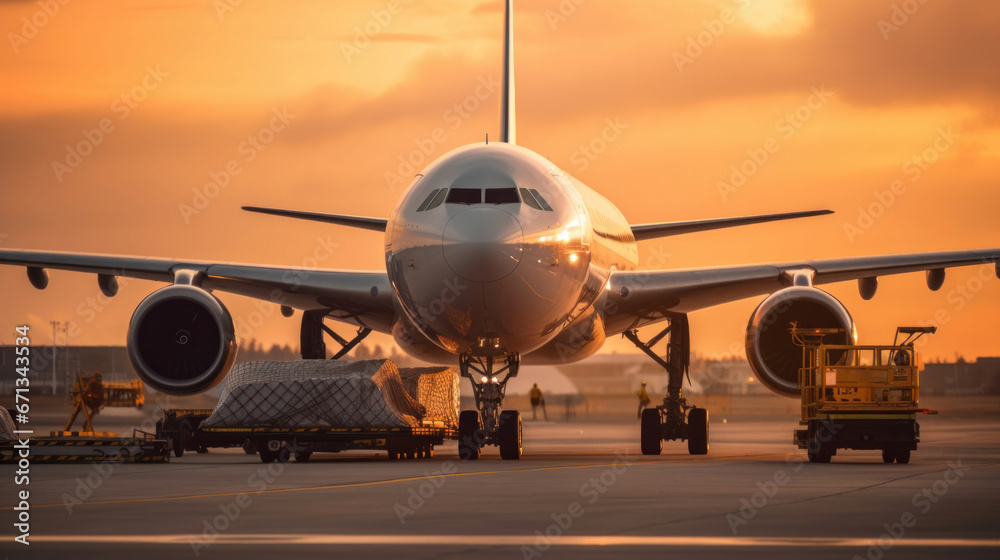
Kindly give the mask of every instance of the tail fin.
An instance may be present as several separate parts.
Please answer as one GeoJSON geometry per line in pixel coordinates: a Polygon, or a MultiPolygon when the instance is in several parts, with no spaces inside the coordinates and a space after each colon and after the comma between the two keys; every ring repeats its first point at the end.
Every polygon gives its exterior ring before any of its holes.
{"type": "Polygon", "coordinates": [[[500,141],[516,145],[515,91],[514,82],[513,37],[513,0],[507,0],[505,14],[504,60],[503,77],[503,90],[500,141]]]}

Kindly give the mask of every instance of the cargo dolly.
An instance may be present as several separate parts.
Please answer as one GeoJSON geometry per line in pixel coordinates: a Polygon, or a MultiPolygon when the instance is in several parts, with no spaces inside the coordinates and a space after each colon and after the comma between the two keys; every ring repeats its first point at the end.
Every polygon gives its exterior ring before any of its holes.
{"type": "Polygon", "coordinates": [[[330,427],[298,428],[251,427],[241,428],[200,428],[201,423],[211,415],[211,409],[170,409],[164,411],[164,418],[157,422],[156,433],[158,438],[170,440],[174,455],[181,457],[185,451],[207,452],[209,448],[241,447],[247,454],[259,454],[261,461],[265,463],[276,461],[287,462],[293,455],[297,462],[307,462],[314,452],[332,453],[349,450],[365,449],[386,451],[390,459],[421,459],[433,457],[435,445],[441,445],[445,440],[457,438],[457,431],[436,422],[417,427],[381,428],[334,428],[330,427]]]}
{"type": "Polygon", "coordinates": [[[918,407],[919,388],[914,341],[924,334],[936,332],[936,327],[898,327],[893,345],[886,346],[822,344],[824,336],[842,332],[842,329],[799,328],[793,323],[790,331],[795,342],[803,348],[803,366],[799,371],[799,384],[801,391],[801,429],[794,430],[793,441],[800,449],[805,448],[811,463],[828,463],[839,449],[881,450],[884,463],[907,464],[919,441],[919,425],[916,421],[916,414],[937,414],[934,410],[918,407]]]}

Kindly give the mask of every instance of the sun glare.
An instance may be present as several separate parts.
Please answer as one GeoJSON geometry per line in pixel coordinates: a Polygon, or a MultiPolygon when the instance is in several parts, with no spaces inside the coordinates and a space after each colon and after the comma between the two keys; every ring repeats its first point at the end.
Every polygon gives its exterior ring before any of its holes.
{"type": "Polygon", "coordinates": [[[805,0],[744,0],[739,3],[740,7],[739,12],[743,19],[752,30],[760,34],[781,36],[798,34],[808,28],[812,19],[810,11],[805,0]]]}

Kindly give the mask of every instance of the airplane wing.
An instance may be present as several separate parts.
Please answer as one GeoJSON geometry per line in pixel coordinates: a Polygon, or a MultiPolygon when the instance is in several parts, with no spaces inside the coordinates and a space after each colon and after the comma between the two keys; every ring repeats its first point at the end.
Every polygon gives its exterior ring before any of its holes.
{"type": "Polygon", "coordinates": [[[814,285],[853,280],[869,282],[879,276],[928,270],[928,287],[939,289],[945,268],[978,264],[992,266],[996,275],[1000,278],[1000,249],[978,250],[846,258],[767,264],[657,271],[614,271],[608,281],[608,296],[605,306],[607,335],[616,334],[663,320],[668,313],[685,313],[720,304],[770,293],[791,285],[796,272],[804,272],[811,277],[814,285]]]}
{"type": "Polygon", "coordinates": [[[251,297],[303,310],[326,309],[330,318],[389,333],[395,314],[394,297],[386,272],[373,272],[307,269],[299,267],[284,267],[93,254],[15,250],[0,250],[0,264],[26,266],[31,283],[37,288],[47,287],[48,279],[45,268],[97,274],[103,291],[107,288],[107,281],[118,276],[173,283],[178,271],[193,271],[204,275],[200,286],[207,290],[217,290],[251,297]]]}

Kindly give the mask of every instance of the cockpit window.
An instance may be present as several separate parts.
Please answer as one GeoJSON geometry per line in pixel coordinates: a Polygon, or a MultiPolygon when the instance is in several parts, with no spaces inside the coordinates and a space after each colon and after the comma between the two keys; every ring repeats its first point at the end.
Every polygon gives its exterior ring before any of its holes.
{"type": "Polygon", "coordinates": [[[530,189],[530,192],[537,201],[541,206],[543,210],[547,211],[551,211],[553,210],[548,204],[545,200],[536,189],[530,189]]]}
{"type": "Polygon", "coordinates": [[[529,206],[533,208],[538,210],[542,210],[542,208],[529,191],[524,188],[520,188],[520,194],[523,202],[529,206]]]}
{"type": "Polygon", "coordinates": [[[516,204],[520,202],[516,188],[487,188],[485,191],[485,202],[488,204],[516,204]]]}
{"type": "Polygon", "coordinates": [[[425,210],[430,210],[439,206],[444,202],[448,189],[440,189],[437,195],[430,203],[425,210]]]}
{"type": "Polygon", "coordinates": [[[441,189],[434,189],[426,198],[422,203],[417,209],[417,213],[426,210],[428,206],[441,189]]]}
{"type": "Polygon", "coordinates": [[[462,188],[452,188],[449,193],[446,201],[447,203],[464,204],[477,204],[482,203],[482,189],[462,188]]]}

